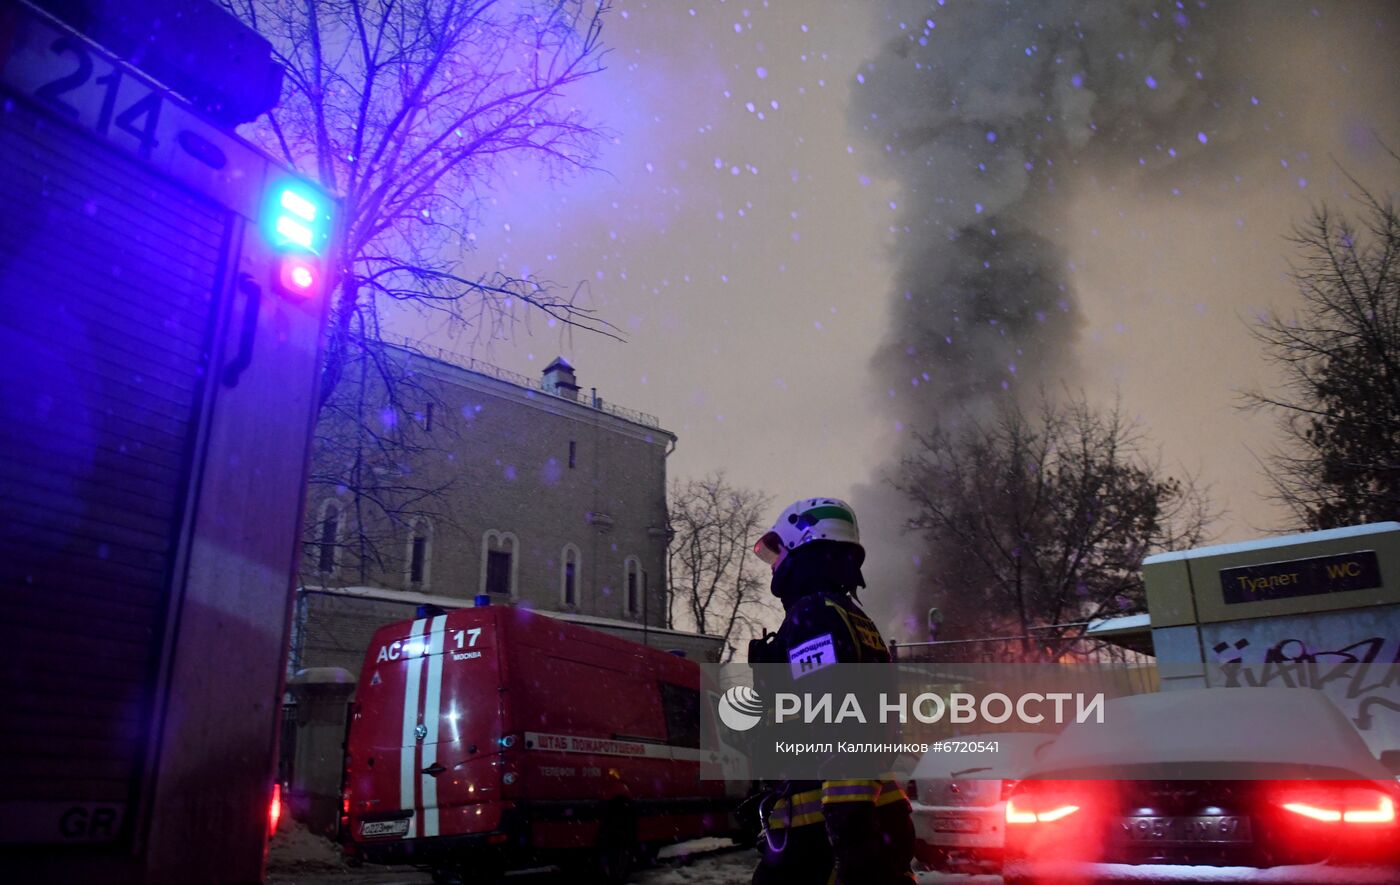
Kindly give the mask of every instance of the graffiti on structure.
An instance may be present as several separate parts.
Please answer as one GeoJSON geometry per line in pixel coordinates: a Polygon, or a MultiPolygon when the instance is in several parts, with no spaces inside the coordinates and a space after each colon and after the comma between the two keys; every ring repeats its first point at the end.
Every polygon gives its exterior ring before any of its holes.
{"type": "Polygon", "coordinates": [[[1222,673],[1225,687],[1281,686],[1324,690],[1360,730],[1400,731],[1400,685],[1400,609],[1371,611],[1358,619],[1354,613],[1329,613],[1213,625],[1202,635],[1222,673]]]}

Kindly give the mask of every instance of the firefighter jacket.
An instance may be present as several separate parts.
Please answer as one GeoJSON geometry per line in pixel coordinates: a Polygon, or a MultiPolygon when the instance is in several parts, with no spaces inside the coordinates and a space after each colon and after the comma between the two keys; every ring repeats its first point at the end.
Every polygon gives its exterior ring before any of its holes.
{"type": "MultiPolygon", "coordinates": [[[[914,840],[909,799],[891,777],[876,779],[834,779],[792,782],[778,792],[776,800],[765,804],[768,841],[754,883],[795,883],[827,879],[817,868],[835,869],[837,883],[902,883],[914,881],[909,871],[914,840]]],[[[750,663],[787,663],[798,682],[834,663],[888,663],[892,658],[876,626],[846,591],[822,589],[788,599],[786,616],[777,634],[750,645],[750,663]]]]}

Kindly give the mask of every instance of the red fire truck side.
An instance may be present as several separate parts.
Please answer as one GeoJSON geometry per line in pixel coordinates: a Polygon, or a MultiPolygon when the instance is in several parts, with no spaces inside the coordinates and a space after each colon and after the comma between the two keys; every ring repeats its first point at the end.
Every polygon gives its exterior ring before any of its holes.
{"type": "Polygon", "coordinates": [[[664,843],[736,831],[733,813],[747,763],[737,751],[702,752],[700,704],[718,700],[693,661],[515,607],[485,605],[381,627],[368,648],[348,731],[343,830],[349,851],[373,862],[411,862],[446,870],[470,868],[474,875],[533,860],[583,860],[614,881],[622,881],[635,853],[664,843]],[[700,780],[701,760],[727,767],[730,780],[700,780]]]}
{"type": "Polygon", "coordinates": [[[146,0],[55,3],[83,33],[27,2],[0,0],[0,610],[4,707],[0,715],[0,879],[30,883],[256,883],[263,878],[300,507],[313,412],[334,201],[324,191],[280,167],[232,133],[217,79],[236,77],[277,90],[268,45],[213,4],[146,0]],[[158,82],[110,50],[124,40],[129,53],[166,62],[158,82]],[[182,85],[181,64],[219,57],[182,85]]]}

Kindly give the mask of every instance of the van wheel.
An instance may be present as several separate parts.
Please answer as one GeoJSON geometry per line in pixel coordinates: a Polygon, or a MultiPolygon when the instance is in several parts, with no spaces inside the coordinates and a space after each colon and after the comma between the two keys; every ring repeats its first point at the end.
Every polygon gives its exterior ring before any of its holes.
{"type": "Polygon", "coordinates": [[[628,880],[635,867],[638,848],[635,821],[623,808],[617,808],[609,812],[602,820],[593,850],[589,879],[601,885],[621,885],[628,880]]]}

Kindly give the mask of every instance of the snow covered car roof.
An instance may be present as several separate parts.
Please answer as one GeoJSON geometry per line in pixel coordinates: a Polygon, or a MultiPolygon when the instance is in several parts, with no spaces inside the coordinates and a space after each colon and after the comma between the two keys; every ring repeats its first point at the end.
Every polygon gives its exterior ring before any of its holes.
{"type": "Polygon", "coordinates": [[[1320,690],[1283,688],[1216,688],[1160,692],[1113,699],[1105,703],[1103,721],[1071,724],[1053,744],[1040,753],[1026,772],[1026,778],[1089,777],[1258,779],[1279,777],[1356,778],[1390,781],[1394,778],[1374,757],[1354,727],[1320,690]]]}

